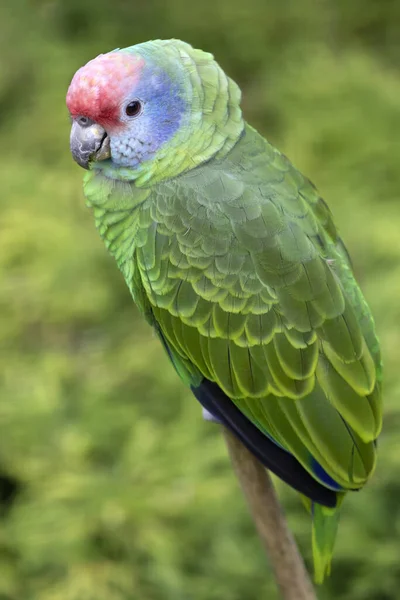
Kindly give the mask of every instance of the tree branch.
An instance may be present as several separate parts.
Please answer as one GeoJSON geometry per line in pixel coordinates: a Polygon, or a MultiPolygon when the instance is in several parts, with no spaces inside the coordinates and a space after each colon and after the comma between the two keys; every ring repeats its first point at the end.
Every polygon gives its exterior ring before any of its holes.
{"type": "Polygon", "coordinates": [[[287,523],[274,489],[269,473],[261,464],[229,430],[223,427],[223,431],[233,466],[246,498],[255,524],[272,566],[276,581],[279,587],[284,600],[317,600],[312,584],[294,540],[288,528],[287,523]]]}

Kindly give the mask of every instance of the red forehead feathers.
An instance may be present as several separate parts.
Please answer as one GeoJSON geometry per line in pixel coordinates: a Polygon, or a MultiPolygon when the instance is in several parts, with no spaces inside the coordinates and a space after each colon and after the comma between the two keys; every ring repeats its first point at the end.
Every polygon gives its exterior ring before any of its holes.
{"type": "Polygon", "coordinates": [[[85,116],[89,118],[103,126],[117,125],[119,121],[120,104],[125,95],[132,89],[139,80],[145,61],[140,57],[120,52],[114,52],[100,55],[86,64],[76,72],[69,87],[66,100],[68,109],[72,117],[85,116]]]}

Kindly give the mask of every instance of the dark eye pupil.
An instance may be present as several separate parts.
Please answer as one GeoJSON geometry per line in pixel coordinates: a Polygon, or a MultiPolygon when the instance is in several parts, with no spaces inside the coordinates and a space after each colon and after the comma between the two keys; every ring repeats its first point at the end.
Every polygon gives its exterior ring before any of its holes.
{"type": "Polygon", "coordinates": [[[126,114],[131,117],[139,114],[141,110],[141,104],[140,102],[136,100],[129,103],[126,107],[126,114]]]}

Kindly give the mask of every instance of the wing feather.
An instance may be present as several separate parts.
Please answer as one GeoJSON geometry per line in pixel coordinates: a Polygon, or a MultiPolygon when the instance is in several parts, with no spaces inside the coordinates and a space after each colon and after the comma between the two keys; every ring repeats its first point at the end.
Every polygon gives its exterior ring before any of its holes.
{"type": "Polygon", "coordinates": [[[214,382],[261,432],[294,456],[305,469],[324,485],[345,489],[356,489],[362,486],[375,466],[375,440],[381,427],[380,356],[371,315],[354,278],[344,246],[337,233],[329,210],[311,183],[300,175],[285,158],[249,129],[246,141],[221,163],[207,165],[166,185],[160,184],[151,204],[152,223],[147,238],[140,237],[141,245],[137,252],[137,264],[154,318],[175,359],[191,362],[205,381],[214,382]]]}

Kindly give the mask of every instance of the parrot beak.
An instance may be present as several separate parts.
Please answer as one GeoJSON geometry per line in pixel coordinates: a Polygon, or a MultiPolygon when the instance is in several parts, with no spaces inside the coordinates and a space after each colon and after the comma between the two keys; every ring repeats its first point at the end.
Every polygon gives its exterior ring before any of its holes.
{"type": "Polygon", "coordinates": [[[105,130],[99,125],[86,117],[80,117],[73,120],[70,137],[70,147],[73,158],[82,168],[89,169],[89,163],[93,161],[98,161],[107,159],[111,157],[110,146],[110,140],[105,130]]]}

